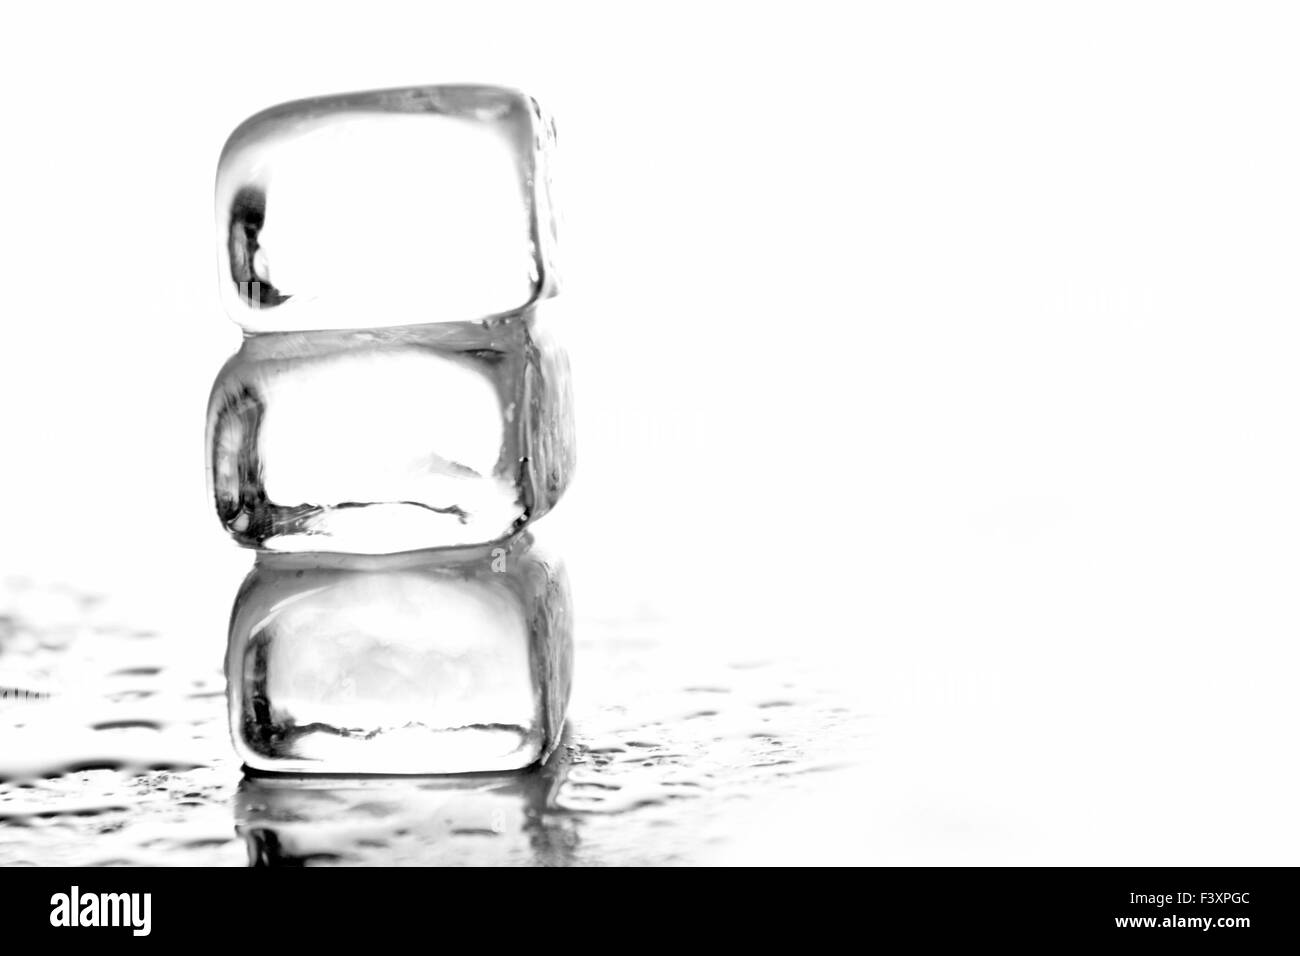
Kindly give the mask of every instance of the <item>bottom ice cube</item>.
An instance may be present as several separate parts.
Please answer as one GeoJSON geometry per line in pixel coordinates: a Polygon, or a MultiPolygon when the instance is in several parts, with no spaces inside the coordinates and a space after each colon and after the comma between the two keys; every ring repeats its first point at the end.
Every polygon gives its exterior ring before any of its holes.
{"type": "Polygon", "coordinates": [[[234,604],[226,666],[232,738],[239,756],[249,768],[271,771],[334,773],[452,773],[520,769],[546,758],[559,740],[571,682],[571,612],[563,566],[535,548],[528,533],[493,547],[379,556],[260,553],[234,604]]]}

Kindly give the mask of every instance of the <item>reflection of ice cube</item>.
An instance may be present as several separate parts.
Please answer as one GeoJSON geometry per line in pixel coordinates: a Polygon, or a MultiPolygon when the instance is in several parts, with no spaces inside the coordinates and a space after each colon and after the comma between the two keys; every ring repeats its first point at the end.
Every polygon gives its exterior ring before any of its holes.
{"type": "Polygon", "coordinates": [[[528,534],[497,547],[379,556],[261,554],[238,596],[233,612],[226,668],[232,733],[239,756],[253,769],[299,772],[449,773],[519,769],[545,758],[558,742],[571,680],[571,627],[567,584],[560,564],[535,550],[528,534]]]}
{"type": "Polygon", "coordinates": [[[555,292],[548,161],[554,128],[533,100],[517,92],[491,87],[437,86],[349,94],[281,104],[250,118],[233,132],[220,158],[216,193],[222,297],[229,314],[249,331],[333,329],[476,320],[520,309],[555,292]]]}
{"type": "Polygon", "coordinates": [[[247,775],[239,784],[235,802],[236,829],[247,845],[249,865],[275,867],[325,864],[450,866],[517,865],[563,866],[572,864],[579,840],[576,815],[557,811],[553,801],[567,771],[567,756],[558,751],[544,764],[525,772],[437,777],[270,775],[247,775]]]}
{"type": "Polygon", "coordinates": [[[378,553],[487,543],[507,536],[550,509],[565,489],[574,463],[567,357],[528,313],[487,327],[470,322],[353,332],[287,333],[249,337],[219,375],[212,394],[208,422],[209,473],[219,518],[240,544],[280,551],[340,551],[378,553]]]}

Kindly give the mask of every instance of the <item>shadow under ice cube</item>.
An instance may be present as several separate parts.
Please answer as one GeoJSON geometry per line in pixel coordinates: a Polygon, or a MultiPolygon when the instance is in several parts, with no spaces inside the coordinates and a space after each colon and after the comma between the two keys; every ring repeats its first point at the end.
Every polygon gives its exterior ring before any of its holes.
{"type": "Polygon", "coordinates": [[[516,770],[545,759],[559,741],[571,682],[571,614],[566,578],[558,562],[536,551],[527,533],[501,547],[377,557],[261,554],[237,597],[232,617],[226,668],[232,737],[239,756],[253,770],[292,772],[425,774],[516,770]]]}
{"type": "Polygon", "coordinates": [[[488,325],[457,323],[391,329],[267,334],[250,337],[217,377],[208,409],[209,478],[220,521],[241,545],[268,550],[381,553],[482,544],[508,537],[551,509],[566,488],[575,459],[567,356],[544,332],[531,311],[488,325]]]}

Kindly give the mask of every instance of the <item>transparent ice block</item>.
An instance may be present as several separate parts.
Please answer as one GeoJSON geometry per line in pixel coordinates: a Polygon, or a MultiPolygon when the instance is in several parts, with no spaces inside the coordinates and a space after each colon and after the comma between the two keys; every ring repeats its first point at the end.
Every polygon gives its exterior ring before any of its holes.
{"type": "Polygon", "coordinates": [[[519,310],[556,292],[549,166],[554,126],[533,99],[517,91],[487,86],[426,86],[329,96],[281,104],[249,118],[230,135],[219,162],[216,190],[219,266],[223,304],[231,316],[249,332],[382,327],[448,321],[474,321],[519,310]]]}
{"type": "Polygon", "coordinates": [[[531,310],[490,325],[460,323],[346,332],[284,333],[250,336],[218,375],[209,404],[207,445],[210,483],[219,519],[241,545],[269,550],[380,553],[481,544],[505,538],[548,511],[562,495],[574,466],[574,445],[567,356],[531,310]]]}
{"type": "Polygon", "coordinates": [[[329,773],[447,773],[515,770],[543,760],[559,741],[571,683],[571,610],[563,566],[534,547],[529,533],[496,547],[383,556],[261,554],[236,599],[232,617],[226,667],[232,737],[241,760],[254,770],[329,773]]]}

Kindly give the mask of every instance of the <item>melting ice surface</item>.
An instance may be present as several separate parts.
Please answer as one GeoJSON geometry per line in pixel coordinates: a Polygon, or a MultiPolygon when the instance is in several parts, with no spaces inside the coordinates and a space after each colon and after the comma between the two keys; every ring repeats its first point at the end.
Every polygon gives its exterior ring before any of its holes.
{"type": "MultiPolygon", "coordinates": [[[[763,862],[766,835],[744,825],[756,809],[842,787],[846,763],[861,750],[866,723],[811,661],[710,657],[699,645],[680,640],[663,624],[642,620],[577,622],[577,680],[566,741],[546,766],[515,774],[412,778],[244,777],[228,743],[220,647],[196,648],[186,635],[141,633],[90,596],[10,581],[0,585],[0,865],[353,865],[491,865],[686,864],[730,859],[763,862]]],[[[813,861],[819,848],[804,847],[813,861]]]]}

